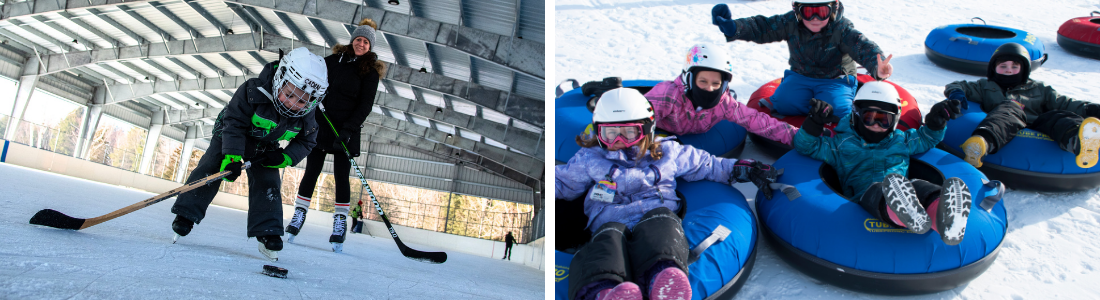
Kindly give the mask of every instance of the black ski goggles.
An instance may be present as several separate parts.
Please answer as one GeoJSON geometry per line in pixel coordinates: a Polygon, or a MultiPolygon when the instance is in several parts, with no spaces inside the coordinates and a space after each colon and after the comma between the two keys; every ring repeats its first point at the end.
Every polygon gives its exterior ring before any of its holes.
{"type": "Polygon", "coordinates": [[[829,20],[831,15],[833,14],[834,9],[831,4],[801,4],[796,7],[796,12],[800,15],[802,19],[811,21],[815,19],[820,20],[829,20]]]}
{"type": "Polygon", "coordinates": [[[865,126],[872,126],[878,123],[880,127],[890,129],[897,119],[897,113],[891,112],[876,108],[860,108],[855,113],[857,118],[861,120],[865,126]]]}

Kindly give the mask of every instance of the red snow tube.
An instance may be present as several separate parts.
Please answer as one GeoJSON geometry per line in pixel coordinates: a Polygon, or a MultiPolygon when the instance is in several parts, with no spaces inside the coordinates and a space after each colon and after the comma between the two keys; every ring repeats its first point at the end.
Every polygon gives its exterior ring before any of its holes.
{"type": "MultiPolygon", "coordinates": [[[[895,86],[901,98],[901,117],[898,123],[898,129],[907,130],[913,128],[917,128],[923,125],[921,113],[914,97],[903,88],[889,81],[884,81],[895,86]]],[[[760,99],[770,97],[781,82],[782,78],[778,78],[767,83],[751,94],[747,106],[765,113],[771,114],[770,110],[759,105],[760,99]]],[[[773,157],[780,157],[794,147],[761,137],[750,132],[748,134],[752,142],[765,149],[764,152],[773,157]]],[[[806,117],[801,114],[800,116],[782,116],[776,119],[800,128],[806,117]]],[[[864,74],[857,74],[857,79],[861,84],[875,80],[870,75],[864,74]]],[[[830,124],[827,128],[833,128],[836,124],[830,124]]]]}
{"type": "Polygon", "coordinates": [[[1089,17],[1080,17],[1071,19],[1062,24],[1058,30],[1057,43],[1069,52],[1077,55],[1096,59],[1100,59],[1100,15],[1100,11],[1093,11],[1089,17]]]}

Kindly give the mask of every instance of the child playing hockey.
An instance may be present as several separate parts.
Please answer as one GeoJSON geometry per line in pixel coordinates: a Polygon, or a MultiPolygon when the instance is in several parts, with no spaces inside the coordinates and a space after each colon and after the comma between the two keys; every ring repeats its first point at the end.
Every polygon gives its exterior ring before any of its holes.
{"type": "Polygon", "coordinates": [[[769,197],[771,192],[768,186],[778,175],[771,166],[756,161],[718,158],[703,151],[671,140],[654,136],[654,114],[649,102],[638,90],[620,88],[604,92],[596,105],[593,118],[594,134],[577,136],[577,142],[583,147],[566,164],[556,166],[555,185],[556,197],[572,200],[584,195],[584,210],[589,219],[587,226],[592,233],[591,241],[577,252],[570,266],[573,273],[569,277],[569,299],[642,299],[644,295],[652,299],[691,299],[691,290],[687,275],[688,245],[679,218],[674,212],[680,208],[682,199],[676,197],[676,178],[681,177],[687,181],[706,180],[727,183],[751,181],[769,197]]]}
{"type": "Polygon", "coordinates": [[[944,95],[965,104],[968,100],[981,104],[982,110],[988,113],[961,147],[966,155],[965,160],[976,167],[982,167],[982,159],[985,155],[995,153],[1014,138],[1018,131],[1026,127],[1050,136],[1064,150],[1077,155],[1076,162],[1080,168],[1089,168],[1095,166],[1098,160],[1097,152],[1100,146],[1100,104],[1077,100],[1061,95],[1051,87],[1042,82],[1029,79],[1031,67],[1027,48],[1017,43],[1006,43],[998,48],[991,57],[987,70],[987,78],[971,81],[956,81],[945,86],[944,95]]]}
{"type": "Polygon", "coordinates": [[[930,229],[937,231],[946,245],[957,245],[963,238],[971,204],[971,195],[965,183],[960,178],[948,178],[942,187],[921,179],[906,179],[910,156],[928,151],[942,140],[948,119],[956,118],[960,112],[959,103],[954,100],[945,100],[934,105],[926,116],[925,126],[905,131],[896,129],[901,101],[895,88],[889,83],[874,81],[865,84],[856,95],[851,113],[838,121],[835,136],[821,136],[824,124],[838,119],[831,114],[832,107],[823,101],[813,99],[810,113],[794,140],[794,147],[799,153],[822,161],[836,169],[843,195],[860,205],[874,217],[923,235],[930,229]]]}
{"type": "Polygon", "coordinates": [[[712,24],[717,25],[728,41],[743,40],[764,44],[786,40],[790,54],[790,69],[784,72],[784,77],[772,96],[761,101],[761,105],[770,107],[774,112],[784,115],[807,115],[811,98],[826,100],[834,108],[836,116],[843,116],[851,110],[850,106],[857,86],[855,61],[865,67],[870,75],[879,80],[884,80],[892,74],[892,67],[889,63],[892,55],[883,59],[883,51],[854,27],[852,23],[843,16],[844,7],[839,0],[796,0],[792,2],[793,11],[770,17],[761,16],[733,19],[730,9],[726,4],[717,4],[712,10],[712,24]]]}
{"type": "MultiPolygon", "coordinates": [[[[257,237],[259,251],[271,260],[276,260],[283,245],[281,180],[279,168],[295,165],[305,157],[315,145],[317,126],[313,109],[325,95],[328,84],[327,70],[322,58],[309,52],[306,48],[296,48],[276,62],[266,64],[257,78],[250,79],[240,86],[230,101],[218,116],[208,150],[202,157],[188,178],[189,182],[226,170],[234,171],[224,180],[232,182],[240,176],[244,161],[250,161],[251,167],[247,169],[249,185],[249,206],[247,224],[247,237],[257,237]],[[280,148],[279,141],[288,141],[286,148],[280,148]]],[[[176,216],[171,227],[178,236],[187,236],[195,224],[202,221],[211,202],[218,191],[219,184],[208,184],[178,196],[171,210],[176,216]]]]}

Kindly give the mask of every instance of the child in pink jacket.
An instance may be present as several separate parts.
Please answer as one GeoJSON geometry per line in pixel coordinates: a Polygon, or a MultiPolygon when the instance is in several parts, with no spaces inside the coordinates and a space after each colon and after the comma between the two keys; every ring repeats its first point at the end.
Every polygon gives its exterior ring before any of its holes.
{"type": "Polygon", "coordinates": [[[750,132],[765,138],[789,145],[798,128],[749,107],[737,101],[735,92],[729,89],[729,83],[732,77],[732,67],[725,52],[717,48],[699,44],[689,48],[681,74],[677,79],[659,83],[644,95],[652,104],[657,122],[661,129],[677,135],[704,133],[722,120],[727,120],[745,128],[750,132]]]}

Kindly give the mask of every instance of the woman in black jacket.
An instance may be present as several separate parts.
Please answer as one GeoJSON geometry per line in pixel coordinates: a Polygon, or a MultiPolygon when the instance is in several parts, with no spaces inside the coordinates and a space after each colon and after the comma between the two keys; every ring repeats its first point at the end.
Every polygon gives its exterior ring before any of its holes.
{"type": "Polygon", "coordinates": [[[321,101],[325,109],[324,114],[318,112],[316,118],[318,124],[321,128],[317,135],[317,145],[308,156],[306,169],[299,187],[298,194],[295,204],[295,214],[286,229],[290,243],[299,232],[305,219],[317,181],[327,154],[334,155],[335,201],[333,231],[330,237],[334,252],[341,252],[345,237],[350,199],[349,175],[350,165],[343,144],[352,157],[358,157],[360,152],[360,130],[365,119],[371,112],[378,86],[379,80],[385,71],[385,66],[371,50],[375,40],[375,30],[377,26],[372,19],[364,19],[353,32],[350,44],[333,46],[333,54],[324,59],[328,68],[329,84],[328,95],[321,101]],[[325,118],[326,114],[337,131],[335,135],[325,118]]]}

